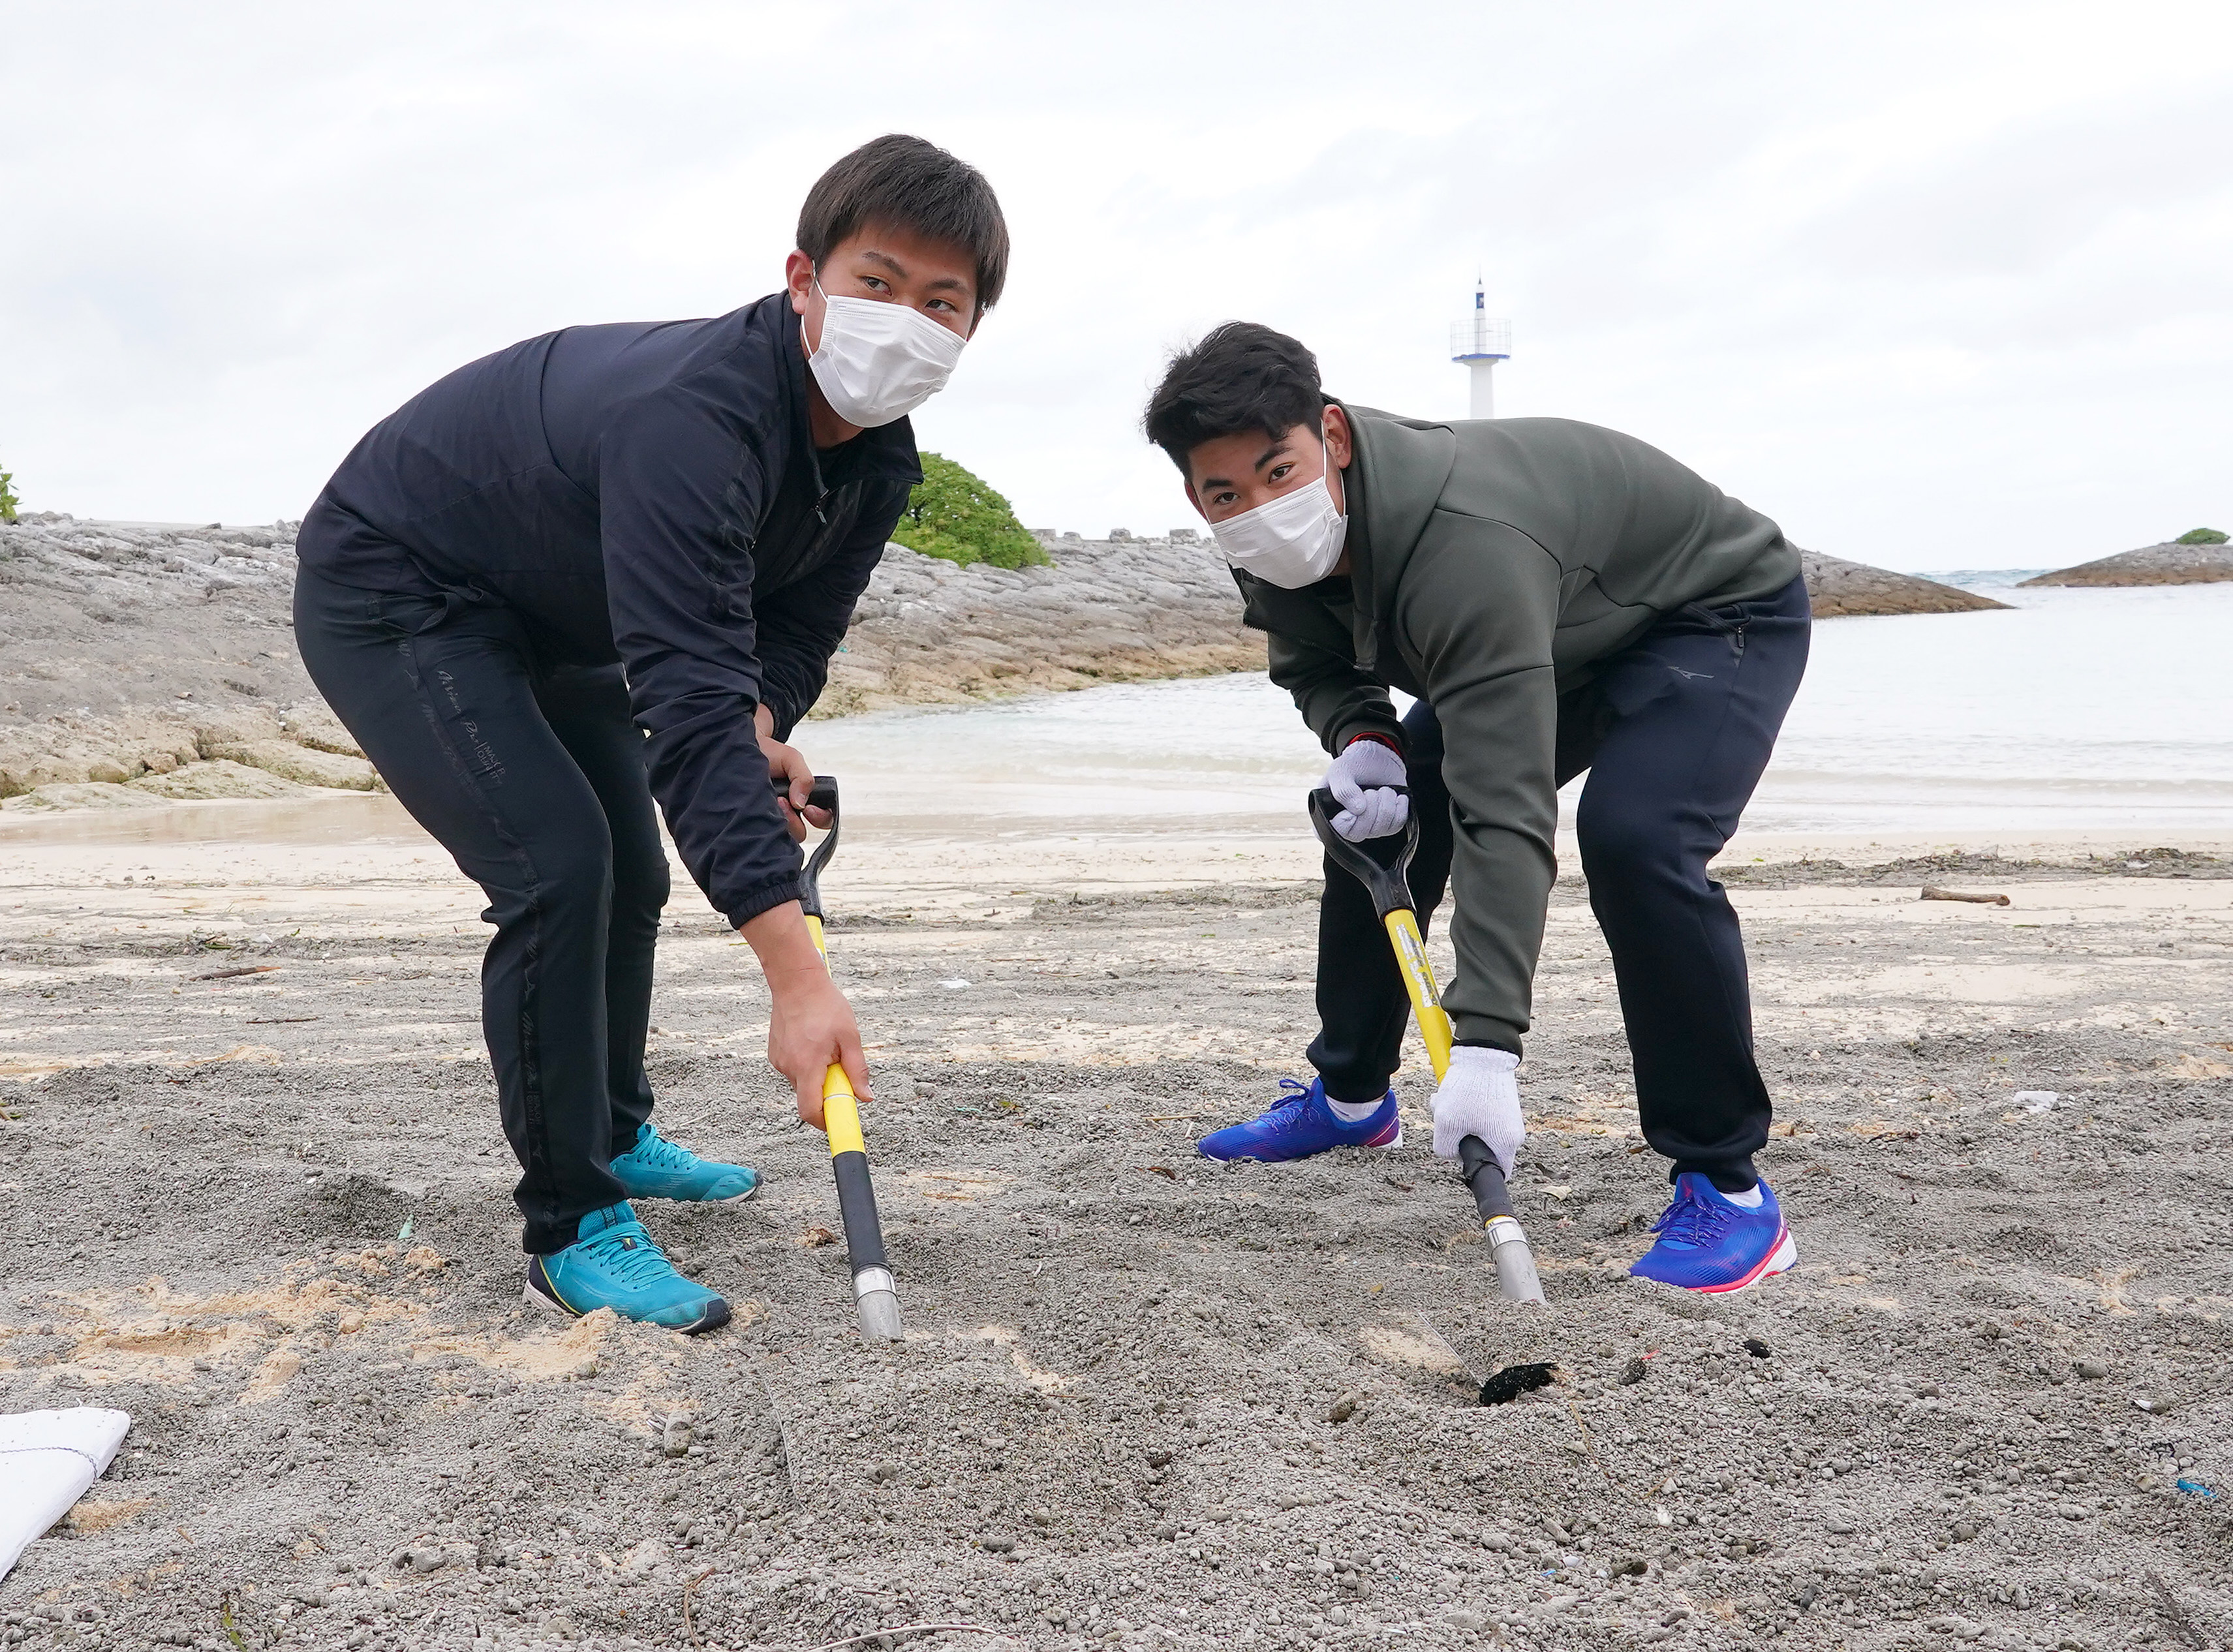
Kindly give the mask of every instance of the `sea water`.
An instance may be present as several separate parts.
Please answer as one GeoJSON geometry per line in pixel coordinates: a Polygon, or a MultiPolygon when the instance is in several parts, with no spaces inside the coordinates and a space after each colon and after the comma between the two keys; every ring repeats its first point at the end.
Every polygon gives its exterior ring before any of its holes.
{"type": "MultiPolygon", "coordinates": [[[[2233,584],[2111,589],[2020,589],[2021,571],[1937,576],[2012,605],[2001,612],[1836,619],[1816,625],[1808,674],[1745,823],[1754,831],[1885,835],[2090,829],[2178,834],[2233,830],[2233,584]]],[[[1062,818],[1108,823],[1289,826],[1326,760],[1286,697],[1259,674],[1114,686],[963,707],[900,711],[804,724],[793,738],[821,771],[840,774],[850,813],[895,826],[978,821],[1020,829],[1062,818]]],[[[1569,823],[1579,782],[1562,798],[1569,823]]]]}

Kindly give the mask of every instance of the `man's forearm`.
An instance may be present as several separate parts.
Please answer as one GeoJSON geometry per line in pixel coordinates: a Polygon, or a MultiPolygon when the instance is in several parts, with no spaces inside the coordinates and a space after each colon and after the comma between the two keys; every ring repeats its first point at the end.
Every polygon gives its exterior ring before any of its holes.
{"type": "Polygon", "coordinates": [[[772,992],[778,995],[798,980],[826,976],[826,967],[810,933],[800,904],[792,900],[765,910],[740,926],[739,933],[754,952],[772,992]]]}

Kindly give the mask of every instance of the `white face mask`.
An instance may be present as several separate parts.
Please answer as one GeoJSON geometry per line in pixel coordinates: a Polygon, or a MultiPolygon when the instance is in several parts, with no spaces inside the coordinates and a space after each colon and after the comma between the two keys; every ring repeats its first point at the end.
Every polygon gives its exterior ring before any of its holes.
{"type": "Polygon", "coordinates": [[[845,422],[865,428],[885,426],[913,412],[946,385],[967,340],[908,303],[825,295],[820,345],[809,354],[809,365],[830,408],[845,422]]]}
{"type": "Polygon", "coordinates": [[[1230,564],[1283,589],[1298,589],[1327,577],[1339,559],[1345,543],[1346,516],[1336,509],[1325,475],[1306,485],[1210,526],[1212,536],[1230,564]]]}

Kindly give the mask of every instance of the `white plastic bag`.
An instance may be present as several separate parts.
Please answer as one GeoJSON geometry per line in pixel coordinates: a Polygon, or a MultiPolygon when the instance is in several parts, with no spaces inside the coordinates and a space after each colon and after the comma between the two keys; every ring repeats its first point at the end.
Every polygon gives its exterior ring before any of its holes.
{"type": "Polygon", "coordinates": [[[0,1415],[0,1577],[4,1577],[29,1545],[60,1520],[113,1460],[129,1428],[130,1416],[122,1411],[94,1408],[77,1408],[0,1415]]]}

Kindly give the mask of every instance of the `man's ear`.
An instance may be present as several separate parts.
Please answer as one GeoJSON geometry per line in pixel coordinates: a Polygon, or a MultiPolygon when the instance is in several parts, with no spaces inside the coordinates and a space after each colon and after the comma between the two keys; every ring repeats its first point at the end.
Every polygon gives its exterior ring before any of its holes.
{"type": "Polygon", "coordinates": [[[1328,403],[1322,417],[1322,431],[1329,455],[1336,468],[1345,470],[1351,464],[1354,453],[1353,433],[1344,410],[1337,405],[1328,403]]]}
{"type": "Polygon", "coordinates": [[[1203,519],[1207,523],[1207,515],[1201,504],[1190,478],[1183,485],[1187,497],[1190,504],[1203,519]]]}
{"type": "Polygon", "coordinates": [[[802,250],[795,250],[788,255],[786,261],[786,285],[794,314],[805,315],[815,276],[813,261],[802,250]]]}

